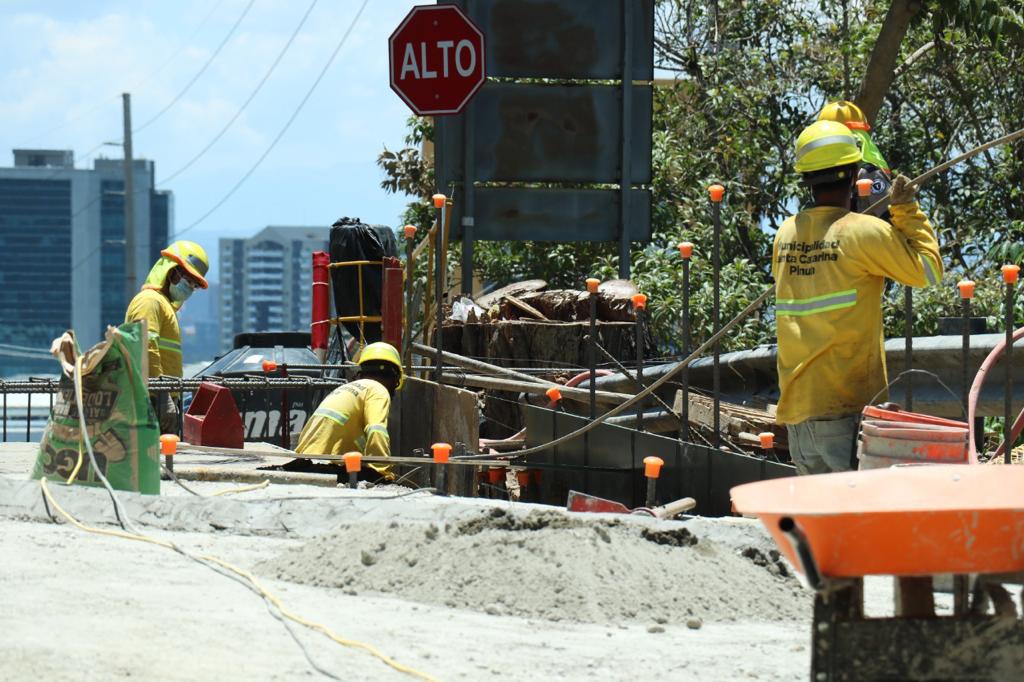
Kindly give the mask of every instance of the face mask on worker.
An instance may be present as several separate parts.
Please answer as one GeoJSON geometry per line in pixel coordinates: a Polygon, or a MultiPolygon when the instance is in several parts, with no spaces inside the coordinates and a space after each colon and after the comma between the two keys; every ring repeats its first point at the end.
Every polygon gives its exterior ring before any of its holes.
{"type": "Polygon", "coordinates": [[[169,292],[171,300],[179,304],[184,302],[191,296],[194,291],[194,287],[185,276],[179,275],[177,282],[170,283],[169,292]]]}

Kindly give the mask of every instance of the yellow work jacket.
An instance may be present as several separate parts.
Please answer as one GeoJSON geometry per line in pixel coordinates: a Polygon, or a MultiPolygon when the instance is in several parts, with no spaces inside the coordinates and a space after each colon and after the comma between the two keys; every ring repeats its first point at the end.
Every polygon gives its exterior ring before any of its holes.
{"type": "Polygon", "coordinates": [[[943,272],[935,231],[915,202],[890,206],[892,225],[875,217],[833,207],[811,207],[786,220],[777,233],[773,249],[772,269],[776,284],[776,309],[778,346],[777,363],[781,395],[777,409],[777,421],[784,424],[856,414],[887,386],[881,302],[885,277],[916,288],[939,283],[943,272]]]}
{"type": "MultiPolygon", "coordinates": [[[[330,393],[319,405],[302,430],[296,452],[300,454],[322,454],[341,455],[356,450],[368,456],[391,456],[388,429],[388,418],[391,400],[387,389],[379,382],[369,379],[361,379],[341,386],[330,393]]],[[[367,464],[373,469],[388,478],[392,478],[390,467],[378,464],[367,464]]]]}
{"type": "Polygon", "coordinates": [[[130,302],[125,315],[125,323],[144,319],[147,323],[149,337],[148,341],[149,379],[162,375],[179,377],[183,375],[181,335],[175,309],[170,300],[159,290],[146,285],[130,302]]]}

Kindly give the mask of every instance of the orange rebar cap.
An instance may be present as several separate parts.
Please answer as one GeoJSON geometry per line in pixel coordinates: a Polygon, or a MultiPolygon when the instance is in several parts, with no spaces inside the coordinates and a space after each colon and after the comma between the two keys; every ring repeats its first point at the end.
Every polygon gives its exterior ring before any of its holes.
{"type": "Polygon", "coordinates": [[[725,189],[721,184],[714,183],[708,187],[708,191],[710,199],[713,203],[718,203],[722,201],[725,189]]]}
{"type": "Polygon", "coordinates": [[[857,192],[859,197],[866,197],[870,196],[873,182],[870,178],[863,178],[856,181],[857,192]]]}
{"type": "Polygon", "coordinates": [[[556,386],[552,386],[546,390],[545,394],[552,402],[557,403],[562,400],[562,395],[560,389],[556,386]]]}
{"type": "Polygon", "coordinates": [[[180,439],[176,434],[162,434],[159,438],[161,450],[161,454],[167,456],[172,456],[176,454],[177,445],[180,439]]]}
{"type": "Polygon", "coordinates": [[[358,473],[361,468],[362,453],[354,451],[346,453],[342,457],[347,473],[358,473]]]}
{"type": "Polygon", "coordinates": [[[774,432],[762,432],[758,434],[760,442],[760,447],[766,450],[774,448],[774,432]]]}
{"type": "Polygon", "coordinates": [[[683,259],[689,259],[692,257],[693,249],[693,244],[690,242],[680,242],[677,247],[679,251],[680,255],[683,259]]]}
{"type": "Polygon", "coordinates": [[[632,296],[632,303],[634,308],[638,310],[642,310],[646,308],[647,297],[644,293],[637,293],[632,296]]]}
{"type": "Polygon", "coordinates": [[[652,456],[644,457],[644,476],[647,478],[651,478],[656,479],[660,476],[660,472],[664,464],[663,458],[652,456]]]}
{"type": "Polygon", "coordinates": [[[451,445],[447,443],[436,443],[431,446],[433,454],[433,461],[440,464],[447,463],[449,460],[450,453],[452,449],[451,445]]]}
{"type": "Polygon", "coordinates": [[[975,282],[968,279],[959,281],[957,285],[960,295],[961,299],[973,299],[975,288],[975,282]]]}
{"type": "Polygon", "coordinates": [[[438,193],[431,196],[434,207],[439,209],[444,207],[447,197],[443,194],[438,193]]]}
{"type": "Polygon", "coordinates": [[[267,358],[262,361],[262,369],[264,373],[271,373],[277,370],[278,366],[276,362],[267,358]]]}
{"type": "Polygon", "coordinates": [[[1002,274],[1004,282],[1008,284],[1014,284],[1018,281],[1020,269],[1020,266],[1013,264],[1006,264],[1001,267],[1002,274]]]}
{"type": "Polygon", "coordinates": [[[417,227],[413,225],[405,225],[403,229],[404,236],[408,241],[414,238],[417,232],[417,227]]]}
{"type": "Polygon", "coordinates": [[[599,279],[595,278],[586,278],[586,287],[588,292],[593,294],[598,292],[599,287],[601,283],[599,279]]]}

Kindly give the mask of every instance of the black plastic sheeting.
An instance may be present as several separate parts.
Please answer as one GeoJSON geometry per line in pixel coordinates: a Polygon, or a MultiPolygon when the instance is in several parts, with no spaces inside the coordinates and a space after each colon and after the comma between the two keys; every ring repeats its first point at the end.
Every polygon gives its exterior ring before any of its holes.
{"type": "MultiPolygon", "coordinates": [[[[380,225],[371,226],[360,222],[358,218],[343,218],[333,224],[330,231],[330,262],[369,261],[380,261],[385,257],[398,257],[397,241],[392,227],[380,225]]],[[[331,278],[336,315],[340,317],[360,315],[358,267],[331,268],[331,278]]],[[[382,266],[363,266],[363,315],[378,317],[381,313],[382,291],[382,266]]],[[[365,323],[364,334],[367,343],[381,341],[382,335],[380,323],[365,323]]],[[[359,338],[359,324],[354,322],[345,322],[345,327],[352,336],[359,338]]]]}
{"type": "MultiPolygon", "coordinates": [[[[796,475],[792,466],[753,457],[725,452],[675,439],[602,423],[589,433],[554,448],[528,457],[527,462],[541,464],[540,502],[565,506],[569,490],[584,492],[620,502],[630,507],[644,506],[646,493],[643,459],[648,456],[662,457],[664,464],[657,488],[657,498],[659,505],[683,497],[692,497],[698,502],[694,513],[706,516],[726,516],[732,513],[729,491],[732,487],[746,483],[796,475]]],[[[528,447],[545,443],[580,428],[589,422],[588,418],[533,406],[526,406],[526,443],[528,447]]]]}

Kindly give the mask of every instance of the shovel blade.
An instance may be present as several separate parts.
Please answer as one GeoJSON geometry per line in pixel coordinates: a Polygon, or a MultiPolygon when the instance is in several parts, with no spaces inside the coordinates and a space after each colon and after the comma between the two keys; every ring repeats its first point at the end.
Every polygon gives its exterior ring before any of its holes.
{"type": "Polygon", "coordinates": [[[570,491],[568,495],[567,510],[574,512],[607,513],[617,513],[628,514],[631,510],[624,505],[618,502],[575,491],[570,491]]]}

